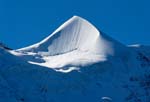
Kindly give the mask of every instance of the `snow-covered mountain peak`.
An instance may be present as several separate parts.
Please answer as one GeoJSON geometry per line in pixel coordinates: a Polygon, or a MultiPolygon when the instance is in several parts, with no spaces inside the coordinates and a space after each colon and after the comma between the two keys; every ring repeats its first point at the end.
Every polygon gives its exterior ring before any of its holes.
{"type": "MultiPolygon", "coordinates": [[[[49,63],[51,63],[54,65],[47,65],[50,67],[57,67],[58,62],[55,66],[53,60],[56,62],[58,59],[62,59],[60,63],[59,64],[61,67],[68,64],[72,63],[72,62],[80,65],[81,63],[84,64],[86,60],[86,64],[89,63],[91,63],[93,61],[94,63],[99,61],[102,60],[106,59],[110,56],[115,56],[122,55],[127,49],[125,46],[117,41],[114,40],[110,37],[100,31],[88,21],[82,18],[77,16],[74,16],[71,18],[62,25],[46,38],[42,41],[34,45],[24,48],[17,50],[17,51],[29,54],[34,56],[37,55],[43,56],[45,61],[49,63]],[[82,63],[83,60],[84,62],[82,63]]],[[[37,61],[33,61],[31,62],[35,62],[37,61]]]]}
{"type": "Polygon", "coordinates": [[[105,34],[101,32],[95,27],[90,23],[86,20],[82,18],[77,16],[73,16],[72,18],[67,21],[46,38],[42,41],[36,44],[29,47],[24,48],[17,50],[19,51],[36,52],[34,53],[41,52],[45,52],[46,55],[50,55],[50,56],[62,54],[76,50],[82,51],[91,52],[102,54],[108,54],[112,55],[114,52],[114,47],[118,46],[120,47],[123,45],[121,44],[109,37],[105,34]]]}
{"type": "Polygon", "coordinates": [[[46,38],[42,41],[32,46],[26,48],[20,49],[20,51],[24,51],[24,50],[32,52],[48,52],[48,55],[55,55],[62,54],[73,51],[74,50],[81,50],[88,51],[92,49],[94,43],[96,43],[96,41],[99,36],[99,32],[94,26],[84,19],[80,17],[76,16],[73,16],[72,18],[67,21],[46,38]]]}

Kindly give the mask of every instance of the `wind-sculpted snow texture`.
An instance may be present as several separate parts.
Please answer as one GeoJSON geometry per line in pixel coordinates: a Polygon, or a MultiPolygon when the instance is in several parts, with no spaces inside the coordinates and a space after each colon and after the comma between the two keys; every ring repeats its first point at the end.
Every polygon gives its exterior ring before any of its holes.
{"type": "Polygon", "coordinates": [[[42,41],[34,45],[16,50],[10,50],[0,46],[0,102],[150,102],[150,46],[145,46],[136,45],[128,46],[124,45],[117,41],[113,39],[104,33],[100,31],[86,20],[80,17],[74,16],[66,22],[55,31],[42,41]]]}

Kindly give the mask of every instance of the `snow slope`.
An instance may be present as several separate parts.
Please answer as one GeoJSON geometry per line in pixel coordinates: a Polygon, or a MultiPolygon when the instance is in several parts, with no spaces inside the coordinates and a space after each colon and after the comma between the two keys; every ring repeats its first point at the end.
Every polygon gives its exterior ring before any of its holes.
{"type": "Polygon", "coordinates": [[[55,31],[42,41],[34,45],[16,50],[10,50],[0,47],[0,102],[150,102],[150,60],[150,47],[146,46],[127,46],[113,39],[93,26],[93,25],[84,19],[80,17],[74,16],[66,22],[55,31]]]}
{"type": "Polygon", "coordinates": [[[100,61],[104,61],[108,58],[112,56],[122,56],[122,53],[126,52],[127,54],[128,50],[123,44],[122,44],[109,37],[105,34],[97,30],[94,26],[84,19],[80,17],[76,16],[74,16],[62,25],[53,33],[45,39],[42,41],[34,45],[24,48],[17,50],[18,52],[27,53],[27,55],[31,54],[36,55],[42,57],[39,59],[44,61],[40,64],[39,61],[32,60],[31,58],[27,58],[31,60],[30,62],[32,63],[41,65],[54,68],[63,67],[71,64],[79,66],[82,65],[86,65],[90,63],[96,63],[100,61]]]}
{"type": "Polygon", "coordinates": [[[40,52],[47,52],[43,55],[57,55],[62,54],[76,50],[95,53],[106,55],[113,55],[115,51],[116,48],[117,50],[117,47],[121,47],[121,49],[123,45],[119,44],[120,43],[110,38],[104,34],[100,32],[91,24],[87,21],[82,18],[78,17],[79,16],[74,16],[62,25],[53,33],[41,42],[34,45],[26,48],[20,49],[20,51],[24,51],[35,52],[35,53],[40,52]]]}

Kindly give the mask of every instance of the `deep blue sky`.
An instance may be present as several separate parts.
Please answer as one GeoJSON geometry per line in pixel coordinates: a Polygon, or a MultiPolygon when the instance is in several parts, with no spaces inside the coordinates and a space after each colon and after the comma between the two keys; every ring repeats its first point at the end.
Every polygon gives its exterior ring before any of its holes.
{"type": "Polygon", "coordinates": [[[107,34],[115,39],[120,41],[125,44],[134,44],[139,43],[143,44],[150,45],[150,0],[0,0],[0,40],[10,47],[14,48],[18,48],[33,44],[41,40],[46,37],[55,30],[58,26],[68,19],[74,15],[77,15],[87,19],[97,27],[107,34]]]}

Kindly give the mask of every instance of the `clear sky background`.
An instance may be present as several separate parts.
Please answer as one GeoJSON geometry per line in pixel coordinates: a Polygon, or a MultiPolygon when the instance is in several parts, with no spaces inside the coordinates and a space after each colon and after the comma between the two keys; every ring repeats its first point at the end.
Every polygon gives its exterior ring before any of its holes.
{"type": "Polygon", "coordinates": [[[50,34],[65,21],[74,15],[80,16],[88,20],[96,26],[96,27],[115,39],[125,44],[134,44],[138,43],[148,45],[150,45],[150,0],[0,0],[0,41],[4,43],[10,47],[15,49],[27,46],[38,42],[46,37],[50,34]]]}

